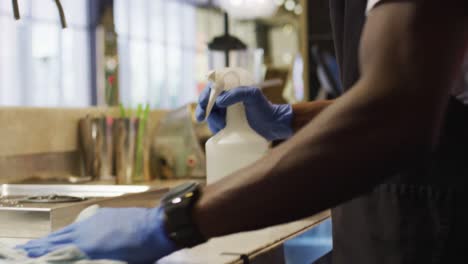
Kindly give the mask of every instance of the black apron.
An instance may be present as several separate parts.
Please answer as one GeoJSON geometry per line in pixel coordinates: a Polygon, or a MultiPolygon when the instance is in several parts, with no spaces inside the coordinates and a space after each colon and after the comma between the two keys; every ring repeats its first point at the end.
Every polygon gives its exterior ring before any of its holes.
{"type": "MultiPolygon", "coordinates": [[[[358,264],[410,263],[464,263],[468,261],[462,257],[468,257],[468,195],[466,181],[468,181],[468,111],[466,106],[452,98],[448,106],[444,130],[439,147],[425,165],[419,165],[392,177],[371,192],[343,204],[332,210],[333,232],[333,264],[354,263],[358,264]]],[[[330,0],[332,25],[335,41],[335,46],[343,87],[349,89],[359,79],[358,60],[358,47],[365,19],[366,0],[330,0]]]]}

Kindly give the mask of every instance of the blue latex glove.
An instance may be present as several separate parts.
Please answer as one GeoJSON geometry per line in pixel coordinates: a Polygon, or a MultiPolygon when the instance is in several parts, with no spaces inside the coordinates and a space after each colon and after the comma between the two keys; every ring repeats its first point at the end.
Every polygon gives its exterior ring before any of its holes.
{"type": "Polygon", "coordinates": [[[131,263],[153,263],[157,260],[177,250],[177,248],[172,241],[168,239],[164,230],[161,210],[158,208],[149,209],[141,208],[125,208],[118,209],[108,208],[98,209],[96,214],[85,220],[70,225],[46,237],[32,241],[17,247],[25,250],[30,257],[39,257],[62,247],[73,245],[77,247],[91,259],[103,259],[122,260],[131,263]]]}
{"type": "MultiPolygon", "coordinates": [[[[247,119],[250,125],[257,133],[261,135],[269,141],[281,139],[285,139],[293,135],[293,131],[291,125],[293,116],[292,107],[288,104],[275,105],[268,101],[259,88],[252,87],[238,87],[224,92],[219,95],[213,108],[207,120],[209,128],[213,133],[217,133],[225,127],[226,123],[226,108],[236,103],[243,102],[246,110],[247,119]]],[[[210,93],[210,85],[201,93],[195,115],[199,122],[204,120],[210,93]]]]}

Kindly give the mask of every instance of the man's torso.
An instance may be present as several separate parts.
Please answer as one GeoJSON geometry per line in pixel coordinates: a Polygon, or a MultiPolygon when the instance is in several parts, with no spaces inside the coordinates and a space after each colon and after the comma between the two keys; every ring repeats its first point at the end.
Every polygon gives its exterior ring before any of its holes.
{"type": "MultiPolygon", "coordinates": [[[[468,108],[461,103],[461,97],[466,91],[466,85],[461,89],[459,85],[454,91],[447,110],[445,126],[441,138],[440,145],[436,153],[428,159],[426,164],[418,165],[401,172],[376,188],[371,192],[339,206],[333,210],[334,251],[333,258],[334,263],[447,263],[448,259],[462,253],[461,247],[467,242],[468,229],[464,223],[468,221],[468,214],[465,208],[466,187],[465,179],[468,174],[468,159],[466,154],[468,147],[468,108]]],[[[359,41],[366,19],[366,10],[370,10],[378,1],[367,2],[367,0],[330,0],[332,24],[335,38],[335,45],[343,87],[348,90],[359,79],[358,56],[359,41]]]]}

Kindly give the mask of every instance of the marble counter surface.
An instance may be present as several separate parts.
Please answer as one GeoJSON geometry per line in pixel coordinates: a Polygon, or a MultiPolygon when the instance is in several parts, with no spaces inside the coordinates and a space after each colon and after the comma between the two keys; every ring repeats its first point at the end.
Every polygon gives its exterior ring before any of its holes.
{"type": "MultiPolygon", "coordinates": [[[[281,244],[287,240],[297,236],[308,230],[309,230],[329,217],[329,212],[327,211],[308,218],[294,222],[250,232],[246,232],[217,238],[211,240],[206,243],[191,249],[186,249],[176,252],[169,256],[158,261],[157,264],[232,264],[245,263],[241,260],[241,256],[246,256],[253,259],[258,254],[263,251],[281,244]]],[[[12,247],[16,245],[26,243],[29,239],[5,238],[0,238],[0,243],[4,245],[8,245],[12,247]]]]}
{"type": "MultiPolygon", "coordinates": [[[[319,224],[330,217],[330,211],[325,211],[314,216],[290,223],[250,232],[246,232],[217,238],[211,240],[204,244],[191,249],[185,249],[177,252],[157,262],[159,264],[232,264],[245,263],[241,260],[241,256],[252,258],[269,248],[273,248],[277,245],[280,245],[287,240],[297,236],[319,224]]],[[[148,185],[166,188],[171,188],[187,181],[188,180],[175,180],[165,181],[157,180],[148,185]]],[[[0,234],[0,243],[13,246],[27,242],[27,239],[7,238],[1,238],[0,234]]],[[[102,182],[97,184],[109,184],[106,182],[102,182]]]]}
{"type": "Polygon", "coordinates": [[[204,244],[191,249],[181,250],[157,262],[159,264],[232,264],[245,263],[241,260],[241,256],[246,256],[250,259],[255,258],[257,254],[281,244],[287,240],[297,236],[309,230],[330,217],[330,212],[326,211],[308,218],[290,223],[271,227],[255,231],[240,233],[213,239],[204,244]]]}

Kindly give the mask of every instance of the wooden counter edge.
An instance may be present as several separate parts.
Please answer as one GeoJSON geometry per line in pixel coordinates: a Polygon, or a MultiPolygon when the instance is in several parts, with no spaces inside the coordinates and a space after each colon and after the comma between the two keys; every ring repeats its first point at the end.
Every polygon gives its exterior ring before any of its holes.
{"type": "MultiPolygon", "coordinates": [[[[301,235],[317,226],[322,223],[326,220],[331,217],[331,210],[327,210],[322,212],[308,218],[306,218],[311,220],[310,225],[303,228],[283,238],[279,241],[277,241],[263,248],[256,251],[252,252],[248,255],[249,260],[254,263],[257,263],[257,261],[260,261],[259,263],[262,263],[259,259],[268,254],[271,254],[272,251],[277,250],[282,247],[283,244],[288,240],[301,235]]],[[[246,264],[242,259],[236,261],[229,264],[246,264]]]]}

